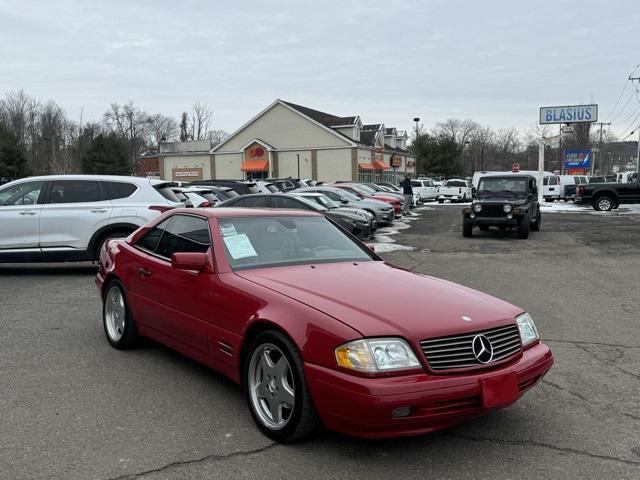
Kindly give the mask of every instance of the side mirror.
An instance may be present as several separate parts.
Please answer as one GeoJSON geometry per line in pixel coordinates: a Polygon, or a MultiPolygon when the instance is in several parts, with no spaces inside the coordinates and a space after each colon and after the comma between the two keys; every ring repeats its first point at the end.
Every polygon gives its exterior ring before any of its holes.
{"type": "Polygon", "coordinates": [[[538,191],[537,187],[533,187],[531,190],[532,195],[537,195],[538,193],[538,191]]]}
{"type": "Polygon", "coordinates": [[[349,201],[344,199],[341,199],[340,202],[341,203],[345,205],[349,204],[349,201]]]}
{"type": "Polygon", "coordinates": [[[173,269],[195,271],[200,272],[205,268],[208,254],[199,252],[177,252],[171,255],[171,265],[173,269]]]}
{"type": "Polygon", "coordinates": [[[375,252],[375,245],[372,243],[368,243],[367,242],[366,247],[373,252],[375,252]]]}
{"type": "Polygon", "coordinates": [[[475,198],[477,191],[476,187],[472,187],[471,190],[472,196],[474,196],[475,198]]]}

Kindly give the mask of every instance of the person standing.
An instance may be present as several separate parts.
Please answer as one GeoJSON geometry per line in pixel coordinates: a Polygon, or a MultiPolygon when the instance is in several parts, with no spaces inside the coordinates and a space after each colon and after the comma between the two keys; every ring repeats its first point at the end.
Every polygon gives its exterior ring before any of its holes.
{"type": "Polygon", "coordinates": [[[403,191],[404,200],[403,211],[403,215],[407,215],[410,211],[410,209],[413,199],[413,193],[411,181],[411,174],[407,174],[401,184],[403,191]]]}

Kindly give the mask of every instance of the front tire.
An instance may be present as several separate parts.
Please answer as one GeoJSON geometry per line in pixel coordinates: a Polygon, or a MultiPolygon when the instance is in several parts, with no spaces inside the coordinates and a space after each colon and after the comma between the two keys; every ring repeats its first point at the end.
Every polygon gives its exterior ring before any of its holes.
{"type": "Polygon", "coordinates": [[[473,233],[473,225],[468,223],[463,223],[463,237],[472,237],[473,233]]]}
{"type": "Polygon", "coordinates": [[[536,232],[540,231],[541,219],[541,213],[539,208],[535,218],[535,221],[531,223],[531,230],[536,232]]]}
{"type": "Polygon", "coordinates": [[[138,339],[138,335],[136,327],[131,315],[123,286],[121,282],[116,279],[110,282],[105,290],[103,301],[103,327],[108,341],[114,348],[121,349],[129,349],[135,346],[138,339]]]}
{"type": "Polygon", "coordinates": [[[301,440],[311,435],[321,422],[313,404],[303,371],[303,360],[295,344],[286,335],[274,330],[269,330],[258,335],[251,344],[244,369],[244,384],[250,410],[257,425],[264,434],[274,440],[284,443],[301,440]]]}

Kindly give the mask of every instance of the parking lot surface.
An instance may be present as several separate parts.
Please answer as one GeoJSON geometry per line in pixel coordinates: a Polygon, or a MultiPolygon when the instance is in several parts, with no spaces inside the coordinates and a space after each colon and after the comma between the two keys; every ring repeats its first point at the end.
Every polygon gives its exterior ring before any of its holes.
{"type": "Polygon", "coordinates": [[[385,258],[396,265],[470,286],[510,301],[530,312],[544,341],[554,350],[556,363],[544,380],[514,405],[458,427],[427,436],[370,442],[323,431],[309,442],[278,446],[262,435],[254,425],[239,388],[221,375],[157,344],[146,341],[139,349],[123,352],[109,347],[101,327],[101,305],[93,281],[96,268],[88,264],[0,265],[0,479],[327,478],[432,478],[473,479],[491,478],[640,479],[640,213],[624,208],[605,216],[586,209],[543,214],[542,232],[533,232],[528,240],[517,240],[512,232],[474,232],[473,239],[462,238],[460,206],[445,204],[422,207],[413,218],[381,233],[376,242],[385,258]]]}

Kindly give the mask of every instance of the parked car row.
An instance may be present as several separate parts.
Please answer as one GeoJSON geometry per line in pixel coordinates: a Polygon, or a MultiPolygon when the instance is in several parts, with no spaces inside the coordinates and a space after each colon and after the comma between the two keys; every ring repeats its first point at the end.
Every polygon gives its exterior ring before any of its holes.
{"type": "Polygon", "coordinates": [[[110,239],[125,237],[166,210],[179,207],[247,206],[251,207],[294,208],[320,212],[360,239],[369,239],[380,225],[388,224],[401,215],[404,198],[392,188],[373,184],[349,183],[330,185],[310,180],[296,179],[274,179],[253,181],[231,180],[217,180],[201,181],[184,184],[139,177],[88,175],[53,175],[26,178],[6,183],[0,187],[0,262],[15,261],[81,261],[97,259],[101,246],[110,239]]]}

